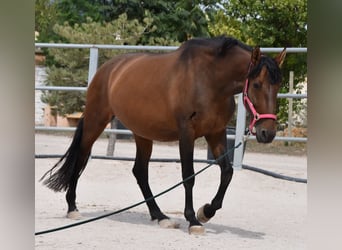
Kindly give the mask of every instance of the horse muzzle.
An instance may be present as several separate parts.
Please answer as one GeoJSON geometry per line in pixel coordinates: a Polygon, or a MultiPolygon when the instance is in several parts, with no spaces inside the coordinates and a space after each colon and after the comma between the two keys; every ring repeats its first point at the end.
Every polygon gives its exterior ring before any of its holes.
{"type": "Polygon", "coordinates": [[[254,127],[255,131],[256,138],[259,143],[271,143],[275,137],[276,133],[276,129],[272,128],[266,128],[260,124],[259,126],[254,127]]]}

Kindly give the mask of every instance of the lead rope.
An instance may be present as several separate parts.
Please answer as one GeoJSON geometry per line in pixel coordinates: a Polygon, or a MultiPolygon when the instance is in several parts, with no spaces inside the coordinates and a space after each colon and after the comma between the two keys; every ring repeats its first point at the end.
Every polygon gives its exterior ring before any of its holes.
{"type": "MultiPolygon", "coordinates": [[[[229,154],[229,153],[242,145],[242,142],[239,142],[236,146],[231,149],[227,150],[224,154],[217,158],[217,159],[200,170],[192,175],[186,178],[182,181],[161,192],[158,194],[148,198],[144,200],[127,207],[116,211],[111,212],[92,218],[88,219],[78,222],[55,228],[37,232],[35,232],[35,235],[40,235],[58,231],[77,226],[98,220],[113,215],[118,214],[125,211],[138,206],[142,204],[147,202],[167,193],[172,190],[188,181],[204,171],[213,165],[218,163],[218,162],[229,154]]],[[[243,140],[247,140],[248,136],[244,136],[243,140]]]]}

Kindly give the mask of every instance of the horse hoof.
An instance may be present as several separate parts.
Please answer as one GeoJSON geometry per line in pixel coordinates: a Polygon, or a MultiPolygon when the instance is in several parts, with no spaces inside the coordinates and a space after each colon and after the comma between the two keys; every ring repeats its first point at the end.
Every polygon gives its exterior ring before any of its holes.
{"type": "Polygon", "coordinates": [[[210,219],[211,218],[207,218],[204,213],[204,207],[207,205],[203,205],[205,206],[200,207],[197,212],[197,218],[199,222],[204,223],[208,222],[210,219]]]}
{"type": "Polygon", "coordinates": [[[176,221],[173,221],[169,219],[162,219],[164,220],[160,220],[158,223],[161,228],[179,228],[180,224],[175,222],[176,221]]]}
{"type": "Polygon", "coordinates": [[[68,212],[66,217],[70,219],[76,220],[80,220],[82,218],[81,214],[77,211],[70,211],[72,212],[68,212]]]}
{"type": "Polygon", "coordinates": [[[189,234],[194,235],[205,235],[205,230],[204,226],[198,225],[193,225],[195,226],[190,226],[189,229],[189,234]]]}

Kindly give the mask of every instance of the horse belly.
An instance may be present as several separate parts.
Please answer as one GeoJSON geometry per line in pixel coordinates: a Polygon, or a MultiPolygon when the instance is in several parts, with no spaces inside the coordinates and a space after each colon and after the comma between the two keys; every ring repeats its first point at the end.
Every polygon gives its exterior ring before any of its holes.
{"type": "Polygon", "coordinates": [[[147,139],[161,141],[173,141],[178,139],[178,134],[176,126],[172,122],[169,117],[156,115],[155,114],[141,111],[141,109],[137,109],[136,112],[129,112],[131,113],[123,112],[118,112],[117,118],[129,129],[135,134],[147,139]]]}
{"type": "Polygon", "coordinates": [[[168,141],[178,140],[178,133],[176,121],[171,112],[168,106],[167,99],[167,95],[160,94],[156,95],[151,92],[144,90],[140,90],[137,88],[131,88],[130,94],[125,91],[116,90],[112,93],[110,103],[114,114],[123,124],[135,134],[150,140],[168,141]],[[150,95],[146,94],[150,92],[150,95]]]}

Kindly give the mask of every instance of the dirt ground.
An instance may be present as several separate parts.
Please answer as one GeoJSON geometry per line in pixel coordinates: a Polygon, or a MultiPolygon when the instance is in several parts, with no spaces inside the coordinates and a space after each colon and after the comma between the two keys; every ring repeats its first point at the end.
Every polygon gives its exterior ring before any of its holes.
{"type": "MultiPolygon", "coordinates": [[[[158,198],[157,202],[162,210],[180,225],[180,229],[161,229],[156,221],[151,221],[145,203],[128,211],[93,222],[61,231],[35,236],[35,248],[43,250],[58,249],[200,249],[260,249],[264,250],[297,249],[306,249],[307,185],[278,179],[247,170],[236,170],[224,200],[223,206],[209,222],[205,224],[206,232],[204,236],[188,235],[188,224],[183,216],[184,204],[184,190],[182,186],[158,198]]],[[[79,181],[77,193],[77,205],[84,219],[90,218],[117,210],[141,201],[143,197],[131,171],[133,162],[122,161],[91,159],[79,181]]],[[[66,218],[65,193],[55,193],[44,186],[37,180],[56,163],[57,158],[35,159],[36,180],[35,195],[35,222],[36,232],[66,225],[76,222],[66,218]]],[[[307,178],[307,157],[246,152],[244,159],[245,164],[300,178],[307,178]]],[[[150,163],[150,183],[154,195],[181,181],[180,163],[154,163],[150,163]]],[[[216,193],[219,181],[219,170],[217,166],[212,166],[197,177],[193,192],[195,210],[206,203],[210,202],[216,193]]],[[[36,134],[36,154],[63,154],[71,142],[71,137],[40,134],[36,134]]],[[[152,158],[179,158],[177,145],[159,144],[154,147],[152,158]]],[[[115,156],[135,157],[135,145],[131,142],[119,140],[116,145],[115,156]]],[[[105,155],[107,147],[107,139],[100,139],[94,144],[92,155],[105,155]]],[[[203,147],[195,149],[195,159],[206,159],[207,151],[203,147]]],[[[195,162],[195,172],[201,169],[207,164],[195,162]]]]}

